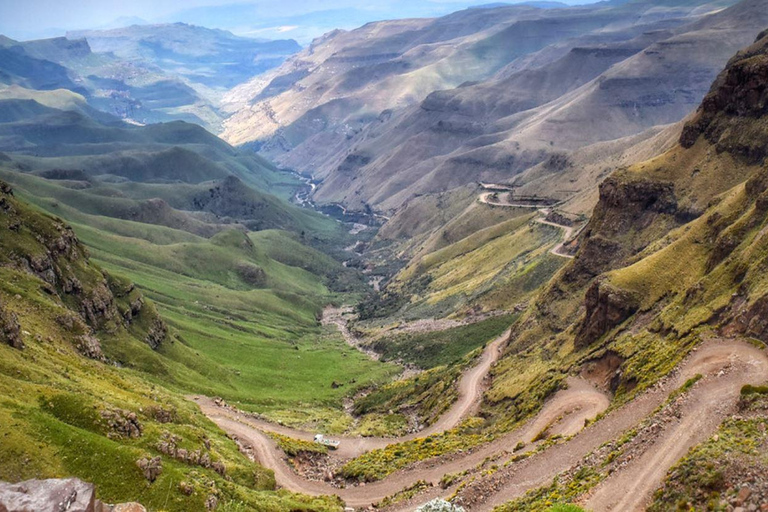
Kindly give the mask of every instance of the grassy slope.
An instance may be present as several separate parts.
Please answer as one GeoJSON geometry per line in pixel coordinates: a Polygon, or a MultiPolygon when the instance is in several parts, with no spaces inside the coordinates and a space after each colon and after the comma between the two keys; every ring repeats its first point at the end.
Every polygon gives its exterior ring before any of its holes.
{"type": "MultiPolygon", "coordinates": [[[[31,194],[39,191],[57,193],[62,190],[55,183],[45,182],[45,187],[18,188],[18,194],[71,222],[96,261],[111,272],[129,278],[154,300],[160,312],[178,334],[177,341],[161,348],[161,353],[136,354],[131,347],[117,344],[108,348],[109,355],[126,365],[145,372],[155,381],[178,390],[222,396],[247,408],[300,422],[307,421],[312,410],[320,417],[336,422],[342,414],[339,401],[355,386],[333,389],[331,382],[357,381],[357,387],[380,382],[393,372],[393,368],[372,362],[348,347],[332,329],[321,329],[316,320],[323,305],[337,297],[324,284],[342,280],[345,272],[339,263],[306,246],[291,252],[291,259],[276,254],[290,264],[283,263],[267,255],[279,250],[270,242],[286,242],[292,248],[300,244],[291,235],[278,232],[252,233],[252,240],[237,231],[224,232],[208,240],[173,229],[82,213],[71,206],[63,209],[60,203],[31,194]],[[256,289],[237,272],[243,264],[264,270],[265,282],[256,289]],[[306,415],[298,418],[290,413],[298,402],[305,406],[306,415]]],[[[17,176],[19,184],[44,182],[27,176],[17,176]]]]}
{"type": "Polygon", "coordinates": [[[501,315],[468,325],[445,330],[419,333],[403,333],[390,336],[384,335],[371,344],[371,348],[382,354],[383,360],[401,360],[424,369],[453,364],[459,361],[469,353],[497,337],[501,334],[514,322],[516,315],[501,315]]]}
{"type": "MultiPolygon", "coordinates": [[[[139,500],[150,508],[174,511],[201,510],[209,496],[216,496],[225,510],[240,506],[250,509],[291,510],[339,510],[339,505],[334,499],[313,499],[275,491],[272,473],[255,465],[239,453],[236,446],[193,406],[179,395],[153,382],[176,371],[177,363],[156,353],[143,341],[143,322],[155,313],[147,301],[129,324],[105,313],[94,329],[106,354],[123,351],[134,361],[153,361],[153,379],[144,373],[81,356],[74,343],[83,328],[60,319],[75,316],[105,278],[101,270],[87,260],[76,242],[58,256],[50,256],[50,247],[64,248],[58,237],[67,232],[53,219],[43,215],[16,198],[3,194],[0,218],[2,265],[0,269],[0,301],[4,317],[13,314],[18,321],[25,348],[19,349],[0,343],[0,478],[12,481],[34,478],[75,476],[94,482],[101,498],[109,502],[139,500]],[[180,448],[202,451],[214,462],[222,463],[227,479],[211,468],[162,456],[163,472],[150,486],[135,461],[160,455],[158,444],[172,434],[180,448]],[[29,257],[53,257],[59,284],[74,277],[80,282],[83,292],[61,292],[26,270],[23,263],[29,257]],[[132,412],[141,428],[141,436],[122,436],[104,414],[116,413],[124,418],[132,412]],[[185,482],[192,493],[182,493],[180,482],[185,482]]],[[[193,355],[171,339],[166,339],[162,351],[193,355]]],[[[109,280],[119,287],[125,284],[111,276],[109,280]]],[[[129,300],[137,298],[132,291],[129,300]]]]}

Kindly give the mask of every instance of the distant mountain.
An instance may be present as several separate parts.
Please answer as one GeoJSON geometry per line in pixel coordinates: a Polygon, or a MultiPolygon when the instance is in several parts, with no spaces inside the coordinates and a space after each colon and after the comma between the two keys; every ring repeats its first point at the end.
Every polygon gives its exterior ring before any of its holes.
{"type": "Polygon", "coordinates": [[[113,53],[117,56],[131,62],[139,61],[155,65],[166,72],[186,79],[190,85],[202,91],[206,88],[216,90],[228,89],[252,77],[280,64],[288,56],[300,50],[300,46],[294,40],[261,41],[236,36],[229,32],[180,23],[157,25],[132,25],[127,27],[101,31],[75,31],[66,33],[69,39],[86,39],[94,52],[113,53]]]}
{"type": "Polygon", "coordinates": [[[0,39],[0,84],[15,85],[37,90],[67,89],[83,95],[92,106],[120,117],[143,124],[179,120],[197,123],[213,131],[219,130],[222,117],[218,107],[221,95],[231,87],[282,62],[286,56],[300,49],[294,41],[260,41],[237,37],[227,32],[177,24],[157,26],[144,25],[106,31],[87,32],[83,35],[21,42],[6,38],[0,39]]]}
{"type": "MultiPolygon", "coordinates": [[[[277,0],[262,0],[258,2],[239,2],[226,5],[195,7],[181,10],[168,17],[168,21],[182,21],[188,23],[231,30],[236,33],[275,39],[289,36],[305,44],[326,33],[337,29],[350,30],[375,21],[400,19],[440,17],[465,8],[486,5],[488,1],[478,0],[462,0],[450,2],[437,2],[426,0],[399,0],[368,4],[362,7],[358,3],[347,0],[331,0],[324,2],[288,2],[277,0]]],[[[557,2],[533,2],[550,5],[557,2]]],[[[510,1],[503,6],[516,3],[510,1]]]]}
{"type": "MultiPolygon", "coordinates": [[[[436,20],[402,20],[369,24],[355,31],[329,33],[280,67],[233,90],[226,98],[225,108],[235,112],[225,123],[224,138],[235,144],[250,143],[271,159],[322,180],[313,197],[320,203],[342,203],[348,208],[394,211],[422,194],[437,194],[480,181],[509,183],[520,174],[539,165],[553,164],[531,176],[521,176],[515,185],[531,184],[532,192],[563,201],[597,185],[597,173],[587,180],[572,173],[567,180],[549,181],[547,187],[533,187],[542,177],[580,166],[563,156],[587,146],[625,138],[624,145],[641,142],[633,136],[680,120],[694,108],[731,54],[751,41],[768,23],[766,0],[747,0],[742,3],[704,0],[687,2],[613,2],[569,9],[539,9],[523,6],[465,10],[436,20]]],[[[618,143],[611,150],[619,153],[627,148],[618,143]]]]}

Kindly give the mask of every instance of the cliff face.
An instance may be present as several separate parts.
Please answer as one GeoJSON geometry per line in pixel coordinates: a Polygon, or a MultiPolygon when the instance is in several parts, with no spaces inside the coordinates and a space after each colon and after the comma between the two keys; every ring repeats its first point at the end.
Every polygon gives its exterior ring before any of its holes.
{"type": "MultiPolygon", "coordinates": [[[[581,237],[577,256],[544,290],[513,331],[507,353],[547,356],[558,352],[559,362],[571,369],[593,356],[612,351],[624,360],[617,376],[617,393],[627,393],[664,375],[700,340],[711,336],[727,337],[746,336],[768,341],[768,168],[768,31],[755,43],[732,58],[680,135],[677,146],[653,160],[617,171],[601,184],[598,205],[581,237]]],[[[526,378],[512,356],[501,364],[490,397],[514,399],[514,392],[526,378]]],[[[552,372],[537,375],[531,370],[529,387],[544,378],[552,378],[552,372]]]]}
{"type": "MultiPolygon", "coordinates": [[[[0,266],[22,271],[38,279],[40,290],[45,294],[58,297],[65,309],[59,318],[59,323],[73,334],[74,343],[83,354],[98,359],[103,357],[97,336],[99,332],[114,333],[121,329],[130,329],[153,348],[157,348],[166,336],[167,328],[152,306],[146,302],[139,291],[131,284],[109,275],[90,263],[86,249],[80,243],[71,228],[60,221],[37,212],[16,198],[10,185],[0,182],[0,266]]],[[[15,314],[0,303],[0,333],[7,343],[17,348],[24,348],[15,314]]]]}

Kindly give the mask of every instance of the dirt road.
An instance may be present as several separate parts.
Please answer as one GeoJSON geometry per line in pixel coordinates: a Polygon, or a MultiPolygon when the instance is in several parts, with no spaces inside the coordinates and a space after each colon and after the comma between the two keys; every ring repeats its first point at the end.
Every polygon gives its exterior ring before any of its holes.
{"type": "MultiPolygon", "coordinates": [[[[480,404],[485,387],[484,380],[494,362],[498,360],[502,346],[510,332],[506,331],[487,346],[476,363],[463,374],[458,384],[458,399],[436,422],[419,432],[396,438],[335,436],[341,443],[337,453],[341,458],[354,458],[367,451],[392,444],[427,436],[453,428],[472,413],[480,404]]],[[[252,417],[238,414],[228,409],[217,406],[211,398],[196,395],[194,399],[206,415],[212,418],[229,418],[264,432],[271,432],[303,440],[313,441],[315,433],[295,429],[252,417]]]]}
{"type": "Polygon", "coordinates": [[[763,352],[749,346],[739,346],[737,351],[723,346],[709,346],[695,354],[691,359],[690,365],[677,381],[678,386],[697,373],[707,376],[691,390],[678,421],[664,429],[654,440],[653,444],[640,457],[636,457],[600,485],[586,502],[586,508],[595,512],[610,511],[634,511],[645,510],[654,492],[662,483],[669,469],[687,453],[689,449],[711,437],[725,418],[733,413],[742,385],[763,383],[768,377],[768,360],[763,352]]]}
{"type": "MultiPolygon", "coordinates": [[[[449,497],[457,488],[441,489],[437,484],[443,475],[472,469],[489,457],[501,455],[501,469],[490,475],[480,475],[457,491],[456,502],[471,511],[488,511],[533,489],[550,483],[553,477],[571,468],[602,444],[618,438],[652,414],[677,389],[697,373],[704,377],[686,394],[679,419],[663,428],[641,454],[615,472],[584,499],[586,508],[595,512],[640,510],[644,508],[672,465],[692,447],[711,436],[723,419],[733,412],[741,387],[746,384],[759,384],[768,380],[768,357],[765,352],[741,341],[713,340],[703,344],[688,357],[676,372],[643,394],[584,429],[585,420],[594,418],[608,408],[611,399],[584,380],[572,376],[568,380],[568,388],[557,393],[546,402],[538,415],[515,431],[468,452],[420,462],[409,468],[395,472],[381,481],[342,489],[325,482],[308,480],[294,472],[277,446],[264,432],[273,432],[299,439],[312,440],[314,433],[292,429],[217,406],[207,397],[195,397],[203,412],[223,429],[251,448],[261,464],[274,470],[278,485],[293,491],[313,495],[336,494],[350,507],[367,507],[421,480],[435,484],[434,488],[402,505],[407,511],[435,496],[449,497]],[[529,446],[542,430],[549,435],[574,436],[566,441],[518,462],[511,462],[513,448],[521,442],[529,446]]],[[[422,432],[398,438],[372,438],[340,437],[339,458],[350,459],[370,450],[440,432],[453,427],[476,410],[482,398],[486,376],[499,355],[506,333],[487,346],[478,362],[463,375],[459,384],[459,399],[440,420],[422,432]]]]}
{"type": "Polygon", "coordinates": [[[733,412],[740,388],[744,385],[764,382],[768,377],[768,357],[765,352],[741,341],[712,341],[704,344],[685,361],[674,375],[582,431],[566,443],[554,446],[521,462],[510,465],[490,477],[478,479],[466,486],[458,493],[457,502],[473,511],[489,511],[499,505],[520,497],[528,491],[550,483],[555,476],[571,468],[604,443],[616,439],[638,424],[665,402],[671,392],[679,388],[692,376],[700,374],[705,377],[688,393],[680,420],[661,432],[656,441],[646,449],[645,453],[617,471],[595,489],[583,506],[592,512],[642,510],[651,498],[654,491],[662,482],[669,468],[683,456],[690,447],[708,438],[727,415],[733,412]]]}
{"type": "MultiPolygon", "coordinates": [[[[574,256],[563,252],[563,248],[573,235],[574,231],[573,227],[554,223],[545,219],[549,211],[547,208],[543,208],[539,205],[509,203],[493,200],[492,198],[495,192],[486,192],[479,195],[479,202],[493,206],[536,209],[542,217],[537,219],[536,222],[564,230],[563,240],[550,250],[551,254],[573,260],[574,256]]],[[[492,185],[483,185],[487,187],[492,185]]]]}
{"type": "MultiPolygon", "coordinates": [[[[258,461],[263,465],[274,470],[277,483],[281,487],[297,492],[313,495],[339,495],[349,507],[364,508],[380,501],[421,480],[437,485],[444,474],[460,472],[475,467],[488,457],[504,452],[511,452],[519,442],[529,444],[543,428],[549,427],[549,433],[568,435],[573,434],[583,427],[585,420],[593,418],[609,406],[609,398],[585,382],[575,378],[569,380],[569,388],[557,393],[534,419],[523,427],[471,452],[437,461],[426,461],[409,468],[395,472],[383,480],[362,486],[354,486],[341,489],[324,482],[308,480],[294,472],[273,440],[261,431],[273,431],[296,438],[311,440],[312,434],[256,420],[247,416],[234,414],[216,406],[210,400],[200,397],[196,399],[204,413],[221,428],[230,434],[237,436],[240,442],[251,447],[258,461]]],[[[427,435],[423,432],[401,438],[342,438],[338,454],[345,458],[357,456],[367,450],[427,435]]],[[[460,411],[470,411],[479,401],[478,395],[471,407],[456,406],[446,416],[461,418],[460,411]]],[[[477,376],[468,374],[462,379],[477,383],[477,376]]]]}

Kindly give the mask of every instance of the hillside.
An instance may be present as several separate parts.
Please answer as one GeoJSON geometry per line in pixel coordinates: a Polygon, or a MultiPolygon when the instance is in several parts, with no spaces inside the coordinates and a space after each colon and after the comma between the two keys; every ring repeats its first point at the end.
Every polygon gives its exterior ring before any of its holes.
{"type": "Polygon", "coordinates": [[[0,52],[4,57],[0,66],[0,84],[15,85],[37,90],[67,89],[82,94],[92,106],[116,116],[142,124],[181,120],[196,123],[215,131],[219,129],[223,117],[219,110],[221,95],[230,88],[281,63],[289,55],[300,49],[294,41],[261,41],[236,37],[230,33],[181,24],[136,26],[104,31],[84,32],[56,38],[20,42],[5,38],[0,43],[0,52]]]}
{"type": "MultiPolygon", "coordinates": [[[[0,407],[5,436],[0,448],[0,480],[13,480],[76,475],[98,484],[100,498],[108,502],[139,500],[149,507],[170,510],[204,510],[206,502],[238,500],[253,507],[274,507],[281,511],[303,506],[326,510],[338,510],[333,500],[313,500],[274,492],[273,473],[256,465],[238,452],[236,445],[177,394],[154,384],[145,375],[119,368],[147,358],[158,360],[193,357],[192,349],[183,345],[158,314],[155,306],[129,281],[106,272],[91,262],[88,254],[70,228],[57,219],[42,214],[18,199],[9,185],[0,182],[0,318],[1,386],[4,398],[0,407]],[[136,464],[166,453],[168,442],[179,448],[176,455],[150,461],[151,472],[136,464]],[[121,350],[125,360],[115,356],[121,350]]],[[[153,375],[161,376],[156,366],[153,375]]]]}
{"type": "MultiPolygon", "coordinates": [[[[142,126],[129,125],[86,106],[84,99],[61,90],[45,94],[18,88],[4,90],[0,105],[0,147],[16,164],[18,170],[45,175],[65,185],[70,195],[91,195],[91,200],[106,206],[92,206],[89,212],[126,218],[125,210],[132,199],[146,200],[160,198],[177,210],[175,216],[190,216],[185,212],[200,211],[215,215],[214,224],[249,223],[259,229],[280,228],[299,232],[303,230],[322,231],[322,224],[331,225],[320,216],[295,207],[270,194],[290,198],[299,186],[298,180],[276,168],[261,158],[248,152],[240,152],[196,125],[180,122],[142,126]],[[131,187],[130,183],[142,183],[144,187],[131,187]],[[221,204],[223,196],[227,198],[227,208],[221,204]]],[[[206,220],[190,218],[189,223],[199,223],[206,220]]],[[[164,223],[161,217],[154,223],[164,223]]]]}
{"type": "MultiPolygon", "coordinates": [[[[628,150],[626,144],[637,144],[637,137],[651,129],[680,121],[697,105],[728,58],[751,41],[768,23],[764,1],[746,1],[723,11],[662,22],[657,21],[621,30],[621,37],[588,33],[533,54],[520,70],[505,70],[496,78],[429,95],[424,101],[368,128],[328,159],[314,162],[312,172],[323,180],[314,197],[317,202],[341,202],[355,209],[367,204],[378,210],[395,211],[416,195],[444,191],[475,182],[521,185],[520,195],[534,193],[565,201],[600,183],[573,173],[559,184],[549,181],[550,187],[525,186],[530,179],[521,174],[540,163],[539,174],[557,175],[571,167],[578,169],[581,163],[569,154],[586,146],[625,139],[611,151],[628,150]],[[551,61],[556,51],[565,54],[551,61]]],[[[299,154],[295,162],[284,156],[280,161],[295,166],[307,156],[299,154]]]]}

